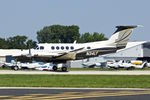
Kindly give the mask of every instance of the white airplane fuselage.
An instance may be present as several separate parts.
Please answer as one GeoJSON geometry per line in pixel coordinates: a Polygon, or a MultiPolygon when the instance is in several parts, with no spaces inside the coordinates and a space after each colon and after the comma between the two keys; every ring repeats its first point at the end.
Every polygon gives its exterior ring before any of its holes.
{"type": "Polygon", "coordinates": [[[78,53],[81,52],[89,50],[102,48],[105,47],[116,47],[114,46],[109,46],[109,44],[105,41],[100,41],[102,42],[97,42],[83,43],[74,43],[76,44],[72,43],[55,43],[51,44],[53,43],[48,43],[38,44],[38,47],[35,49],[33,49],[39,51],[37,52],[42,51],[52,53],[63,53],[72,51],[78,49],[83,48],[82,50],[78,51],[78,53]]]}
{"type": "MultiPolygon", "coordinates": [[[[35,49],[31,51],[31,54],[37,55],[41,56],[39,55],[46,55],[44,56],[48,55],[47,56],[49,55],[58,56],[64,53],[68,53],[73,51],[77,54],[75,55],[79,54],[79,56],[84,53],[84,57],[81,58],[85,58],[93,56],[97,56],[100,52],[102,53],[109,52],[107,51],[111,52],[115,52],[117,49],[116,47],[111,45],[112,46],[110,46],[108,41],[100,41],[102,42],[98,42],[82,43],[56,43],[52,44],[52,43],[47,44],[49,43],[38,44],[38,47],[35,49]],[[80,49],[82,50],[79,50],[80,49]],[[76,50],[78,51],[75,51],[76,50]]],[[[77,55],[75,58],[74,56],[72,60],[79,59],[77,55]]]]}
{"type": "Polygon", "coordinates": [[[34,59],[35,60],[40,60],[48,62],[52,61],[60,62],[62,61],[66,62],[68,60],[74,60],[87,58],[109,53],[113,53],[117,51],[117,50],[125,47],[134,28],[138,27],[136,26],[116,26],[117,29],[109,39],[104,41],[91,42],[87,43],[75,43],[77,42],[71,43],[42,43],[38,44],[36,49],[31,49],[28,54],[23,54],[19,56],[15,57],[18,59],[16,60],[20,60],[24,61],[25,59],[30,60],[34,59]]]}

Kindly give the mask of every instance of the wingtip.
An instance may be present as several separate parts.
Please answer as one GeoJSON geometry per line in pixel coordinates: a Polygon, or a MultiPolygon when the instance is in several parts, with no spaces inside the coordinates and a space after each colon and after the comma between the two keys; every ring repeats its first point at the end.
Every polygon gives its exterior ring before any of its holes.
{"type": "Polygon", "coordinates": [[[137,27],[145,27],[142,25],[137,25],[137,27]]]}

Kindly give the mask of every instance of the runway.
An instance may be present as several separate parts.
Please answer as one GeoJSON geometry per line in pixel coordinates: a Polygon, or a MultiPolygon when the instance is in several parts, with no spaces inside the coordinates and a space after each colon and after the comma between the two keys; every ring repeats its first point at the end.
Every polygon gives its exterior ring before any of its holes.
{"type": "Polygon", "coordinates": [[[24,70],[15,71],[13,70],[0,70],[0,74],[26,74],[33,75],[34,73],[34,75],[38,74],[36,75],[40,74],[55,75],[150,75],[150,70],[139,70],[125,71],[116,70],[114,71],[75,71],[61,72],[46,71],[38,71],[24,70]]]}
{"type": "Polygon", "coordinates": [[[0,88],[0,99],[5,100],[39,100],[121,100],[131,100],[129,99],[136,100],[149,100],[150,96],[150,90],[146,89],[145,90],[143,89],[123,89],[86,89],[78,88],[80,89],[70,88],[50,88],[10,88],[12,89],[4,88],[0,88]]]}
{"type": "MultiPolygon", "coordinates": [[[[150,89],[146,89],[128,88],[49,88],[31,87],[0,87],[0,100],[121,100],[149,100],[150,96],[150,89]]],[[[23,70],[19,71],[9,70],[0,70],[0,74],[30,74],[28,75],[37,74],[60,75],[150,75],[150,71],[144,71],[146,70],[140,71],[135,71],[137,70],[129,71],[87,71],[77,71],[61,72],[43,71],[33,71],[23,70]]]]}

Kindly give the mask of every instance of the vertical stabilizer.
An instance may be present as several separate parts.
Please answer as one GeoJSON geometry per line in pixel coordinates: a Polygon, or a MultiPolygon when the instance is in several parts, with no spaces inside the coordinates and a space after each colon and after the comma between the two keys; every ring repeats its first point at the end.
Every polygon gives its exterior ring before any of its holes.
{"type": "Polygon", "coordinates": [[[113,34],[108,41],[110,42],[108,43],[112,43],[111,44],[116,46],[118,48],[123,48],[127,45],[131,32],[132,34],[133,29],[137,27],[138,26],[116,26],[117,29],[113,34]]]}

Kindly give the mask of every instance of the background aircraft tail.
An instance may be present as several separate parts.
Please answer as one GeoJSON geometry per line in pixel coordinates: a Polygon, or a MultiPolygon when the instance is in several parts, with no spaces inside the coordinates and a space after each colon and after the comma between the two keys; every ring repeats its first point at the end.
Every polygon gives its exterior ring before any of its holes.
{"type": "Polygon", "coordinates": [[[126,47],[127,44],[131,33],[132,33],[133,29],[137,27],[138,26],[116,26],[117,29],[113,34],[108,41],[111,45],[114,45],[118,48],[116,49],[120,49],[126,47]]]}

